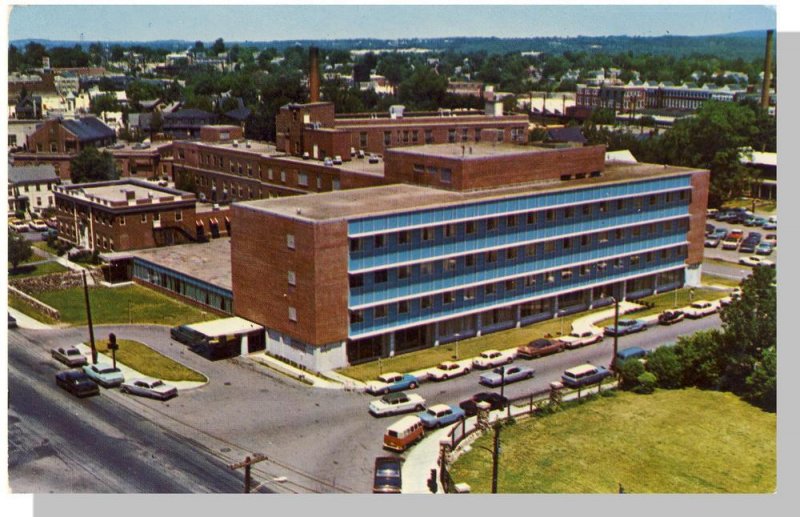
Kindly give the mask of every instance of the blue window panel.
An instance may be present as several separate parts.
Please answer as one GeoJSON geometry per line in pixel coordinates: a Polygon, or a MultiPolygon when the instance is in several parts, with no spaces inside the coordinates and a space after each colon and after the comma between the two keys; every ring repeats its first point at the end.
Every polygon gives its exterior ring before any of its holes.
{"type": "MultiPolygon", "coordinates": [[[[412,211],[413,225],[422,225],[468,217],[496,214],[517,210],[526,210],[555,205],[591,201],[600,201],[614,197],[651,192],[659,190],[685,188],[691,188],[691,175],[644,180],[622,184],[612,184],[586,188],[578,188],[574,190],[523,196],[517,198],[486,201],[469,204],[462,204],[452,207],[412,211]]],[[[402,227],[407,225],[406,213],[377,216],[351,220],[348,224],[348,235],[356,235],[364,233],[386,231],[402,227]]]]}
{"type": "MultiPolygon", "coordinates": [[[[231,291],[208,283],[156,264],[138,257],[134,257],[133,277],[155,285],[160,285],[160,278],[155,282],[151,279],[150,274],[151,271],[157,275],[164,274],[169,278],[181,281],[184,285],[185,295],[173,290],[178,295],[183,296],[205,304],[205,293],[225,300],[226,307],[228,312],[232,312],[231,308],[233,296],[231,291]]],[[[219,304],[215,303],[212,298],[212,306],[219,308],[219,304]]]]}
{"type": "Polygon", "coordinates": [[[412,267],[410,277],[398,280],[396,270],[389,270],[387,281],[375,284],[372,273],[364,273],[364,286],[350,290],[349,306],[356,307],[411,296],[418,296],[423,293],[440,290],[453,290],[465,285],[476,283],[484,283],[510,276],[523,275],[565,267],[570,264],[591,263],[610,256],[643,253],[643,250],[685,244],[685,234],[678,233],[653,239],[644,239],[634,242],[625,242],[600,249],[590,249],[582,252],[579,247],[569,254],[559,251],[547,254],[539,254],[530,258],[518,255],[517,259],[509,261],[499,253],[496,264],[486,264],[484,255],[477,257],[475,266],[468,268],[458,261],[454,272],[443,272],[441,262],[434,263],[431,275],[422,276],[419,267],[412,267]]]}
{"type": "Polygon", "coordinates": [[[382,318],[374,319],[374,307],[363,310],[364,321],[350,325],[349,338],[356,339],[367,333],[385,331],[398,326],[425,324],[432,319],[448,319],[460,316],[467,312],[485,310],[499,305],[505,307],[525,302],[533,297],[540,298],[550,297],[590,287],[598,283],[604,284],[623,280],[632,275],[644,275],[686,267],[681,256],[664,261],[655,261],[649,264],[642,262],[637,267],[630,267],[602,276],[588,276],[580,277],[576,267],[571,279],[562,281],[560,275],[556,275],[553,283],[541,285],[537,282],[535,288],[520,287],[521,281],[513,292],[506,292],[504,283],[497,284],[495,294],[486,295],[482,288],[476,288],[474,300],[465,300],[462,291],[457,292],[452,303],[444,304],[441,296],[432,296],[433,305],[429,308],[422,310],[419,299],[409,300],[409,312],[405,314],[397,314],[397,304],[392,303],[387,306],[387,315],[382,318]]]}

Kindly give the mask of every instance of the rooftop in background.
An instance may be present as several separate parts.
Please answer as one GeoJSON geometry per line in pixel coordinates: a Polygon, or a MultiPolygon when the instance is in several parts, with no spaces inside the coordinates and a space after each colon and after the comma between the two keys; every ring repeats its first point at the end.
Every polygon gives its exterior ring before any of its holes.
{"type": "Polygon", "coordinates": [[[275,145],[262,141],[246,140],[237,140],[235,145],[233,140],[221,141],[212,141],[190,140],[190,142],[200,146],[204,146],[216,148],[223,148],[237,151],[261,154],[271,157],[276,156],[284,156],[285,153],[278,151],[275,145]]]}
{"type": "Polygon", "coordinates": [[[162,202],[195,201],[195,194],[161,186],[139,180],[128,179],[113,181],[65,185],[56,187],[55,191],[90,202],[115,206],[126,206],[131,203],[138,205],[155,200],[162,202]]]}
{"type": "Polygon", "coordinates": [[[107,138],[117,136],[114,130],[95,117],[83,117],[85,118],[62,120],[62,126],[77,136],[80,141],[88,141],[107,138]]]}
{"type": "Polygon", "coordinates": [[[103,255],[112,258],[137,257],[188,276],[227,290],[232,289],[231,270],[231,255],[230,238],[220,238],[204,243],[186,244],[117,253],[109,253],[103,255]]]}
{"type": "Polygon", "coordinates": [[[8,178],[9,182],[16,184],[37,183],[49,181],[57,182],[60,178],[56,173],[53,165],[31,165],[27,166],[10,166],[8,170],[8,178]]]}
{"type": "Polygon", "coordinates": [[[274,199],[254,200],[235,204],[291,218],[313,221],[352,219],[394,212],[400,212],[437,207],[474,201],[481,201],[523,195],[527,193],[563,190],[657,177],[685,174],[699,169],[639,163],[632,164],[620,163],[611,163],[606,165],[602,176],[566,181],[552,180],[533,182],[498,188],[458,192],[405,184],[390,185],[274,199]]]}
{"type": "Polygon", "coordinates": [[[558,151],[558,149],[546,147],[525,146],[503,143],[498,144],[482,142],[478,143],[465,143],[429,144],[405,147],[391,147],[391,152],[429,157],[456,158],[468,160],[499,156],[522,155],[537,153],[558,151]]]}

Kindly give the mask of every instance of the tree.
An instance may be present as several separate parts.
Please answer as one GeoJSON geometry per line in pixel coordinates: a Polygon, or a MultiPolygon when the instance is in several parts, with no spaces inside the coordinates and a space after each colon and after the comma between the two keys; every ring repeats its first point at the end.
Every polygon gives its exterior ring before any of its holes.
{"type": "Polygon", "coordinates": [[[221,53],[224,53],[226,48],[224,42],[223,38],[218,38],[213,44],[212,49],[211,49],[215,56],[221,53]]]}
{"type": "Polygon", "coordinates": [[[120,111],[121,107],[115,95],[106,94],[102,95],[98,95],[93,98],[91,102],[91,112],[99,116],[103,112],[113,112],[120,111]]]}
{"type": "Polygon", "coordinates": [[[112,155],[107,151],[98,152],[98,149],[92,146],[88,146],[70,161],[70,168],[71,178],[73,183],[114,180],[119,178],[119,173],[112,155]]]}
{"type": "Polygon", "coordinates": [[[399,89],[399,96],[400,100],[403,104],[407,105],[410,110],[435,110],[442,105],[446,92],[448,83],[447,79],[436,74],[430,68],[424,67],[419,67],[409,78],[401,83],[399,89]]]}
{"type": "Polygon", "coordinates": [[[776,409],[777,397],[776,388],[777,366],[776,347],[769,347],[762,351],[758,361],[754,364],[753,371],[747,378],[745,382],[746,386],[744,397],[751,402],[765,410],[774,412],[776,409]]]}
{"type": "Polygon", "coordinates": [[[682,387],[683,370],[683,366],[678,358],[674,347],[670,346],[661,346],[652,351],[648,356],[646,369],[657,377],[659,386],[668,389],[675,389],[682,387]]]}
{"type": "Polygon", "coordinates": [[[641,361],[637,359],[629,359],[619,363],[619,370],[623,389],[634,389],[639,383],[638,378],[645,372],[645,368],[641,361]]]}
{"type": "Polygon", "coordinates": [[[675,352],[683,366],[682,386],[694,386],[706,389],[719,389],[721,385],[722,372],[724,367],[721,363],[719,354],[720,344],[723,337],[721,332],[716,329],[698,332],[689,336],[680,336],[675,347],[675,352]]]}
{"type": "Polygon", "coordinates": [[[8,260],[12,265],[12,270],[16,270],[20,263],[25,261],[33,255],[31,242],[26,239],[22,236],[13,232],[8,232],[8,260]]]}

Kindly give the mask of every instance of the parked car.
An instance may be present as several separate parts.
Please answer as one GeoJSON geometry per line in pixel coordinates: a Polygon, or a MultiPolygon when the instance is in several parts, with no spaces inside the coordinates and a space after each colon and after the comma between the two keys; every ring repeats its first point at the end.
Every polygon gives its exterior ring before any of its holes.
{"type": "Polygon", "coordinates": [[[521,346],[517,348],[517,356],[528,359],[532,359],[560,352],[564,350],[564,343],[559,340],[551,339],[541,338],[530,342],[529,344],[521,346]]]}
{"type": "Polygon", "coordinates": [[[720,210],[714,214],[713,218],[718,221],[723,222],[728,222],[735,218],[736,214],[732,212],[724,210],[720,210]]]}
{"type": "Polygon", "coordinates": [[[426,404],[425,399],[417,394],[407,394],[404,392],[396,392],[392,393],[388,393],[379,399],[374,400],[369,403],[369,413],[375,416],[382,416],[405,413],[413,411],[424,411],[426,404]]]}
{"type": "Polygon", "coordinates": [[[423,423],[423,426],[427,429],[439,427],[451,424],[465,418],[465,413],[460,407],[453,405],[438,404],[430,407],[425,411],[418,414],[423,423]]]}
{"type": "Polygon", "coordinates": [[[575,388],[600,382],[603,379],[612,374],[609,370],[601,366],[595,366],[587,363],[582,365],[565,370],[561,377],[562,382],[567,386],[575,388]]]}
{"type": "Polygon", "coordinates": [[[27,222],[23,220],[18,219],[13,222],[9,223],[12,228],[16,231],[21,233],[25,232],[29,230],[29,226],[27,222]]]}
{"type": "Polygon", "coordinates": [[[41,232],[46,230],[49,228],[48,227],[45,221],[41,219],[33,219],[29,224],[29,228],[33,231],[37,231],[41,232]]]}
{"type": "Polygon", "coordinates": [[[535,370],[526,366],[516,365],[505,365],[497,368],[490,372],[482,374],[479,379],[479,383],[491,387],[495,387],[506,384],[505,385],[523,380],[533,378],[535,370]]]}
{"type": "Polygon", "coordinates": [[[742,238],[740,238],[733,236],[729,233],[727,237],[722,241],[722,249],[727,250],[735,250],[738,248],[742,238]]]}
{"type": "Polygon", "coordinates": [[[743,220],[739,221],[743,224],[748,227],[756,226],[756,218],[752,216],[745,216],[743,220]]]}
{"type": "Polygon", "coordinates": [[[768,220],[768,221],[763,224],[762,227],[765,230],[776,230],[777,228],[777,220],[773,222],[773,221],[768,220]]]}
{"type": "Polygon", "coordinates": [[[737,261],[741,264],[753,267],[763,266],[770,267],[775,267],[775,263],[769,260],[768,260],[755,255],[741,258],[737,261]]]}
{"type": "Polygon", "coordinates": [[[757,244],[760,243],[763,236],[761,232],[751,231],[752,232],[748,232],[747,236],[744,238],[747,240],[754,240],[757,244]]]}
{"type": "Polygon", "coordinates": [[[757,246],[756,245],[755,252],[758,255],[762,255],[766,256],[770,255],[773,251],[773,247],[770,243],[763,242],[757,246]]]}
{"type": "Polygon", "coordinates": [[[419,384],[419,380],[414,375],[408,374],[403,374],[395,372],[390,372],[378,376],[378,381],[371,381],[367,382],[366,391],[371,394],[384,394],[403,390],[416,388],[419,384]]]}
{"type": "Polygon", "coordinates": [[[758,245],[757,241],[753,239],[745,239],[739,247],[739,253],[753,253],[758,245]]]}
{"type": "Polygon", "coordinates": [[[389,426],[384,433],[384,448],[400,452],[402,452],[422,438],[424,435],[424,427],[422,422],[418,416],[414,415],[409,415],[400,419],[389,426]]]}
{"type": "Polygon", "coordinates": [[[433,380],[440,381],[466,374],[470,372],[471,370],[470,366],[450,361],[446,361],[441,363],[436,367],[430,370],[429,371],[429,377],[433,380]]]}
{"type": "Polygon", "coordinates": [[[710,248],[714,248],[718,247],[721,241],[722,240],[718,237],[717,237],[710,236],[705,239],[704,246],[710,248]]]}
{"type": "Polygon", "coordinates": [[[115,387],[121,385],[124,381],[124,376],[119,368],[115,368],[110,364],[88,364],[83,366],[83,371],[93,380],[105,388],[115,387]]]}
{"type": "Polygon", "coordinates": [[[714,232],[709,236],[711,237],[718,238],[721,240],[725,239],[728,235],[728,230],[724,228],[716,228],[714,232]]]}
{"type": "Polygon", "coordinates": [[[99,389],[97,384],[88,376],[83,371],[75,369],[58,372],[55,377],[57,385],[76,396],[81,397],[99,394],[99,389]]]}
{"type": "Polygon", "coordinates": [[[402,492],[402,465],[405,460],[401,457],[391,456],[379,457],[375,459],[373,489],[373,493],[383,494],[390,493],[396,493],[398,494],[402,492]]]}
{"type": "Polygon", "coordinates": [[[504,409],[508,403],[508,399],[498,393],[490,392],[482,392],[474,395],[470,398],[459,403],[459,407],[464,411],[467,417],[477,415],[477,404],[480,402],[486,402],[490,404],[490,410],[504,409]]]}
{"type": "Polygon", "coordinates": [[[127,382],[123,382],[120,387],[122,393],[126,393],[163,400],[167,400],[178,395],[177,387],[169,385],[158,379],[148,378],[138,378],[127,382]]]}
{"type": "Polygon", "coordinates": [[[57,229],[48,227],[46,230],[41,233],[41,236],[42,240],[48,240],[48,239],[57,237],[59,233],[57,229]]]}
{"type": "Polygon", "coordinates": [[[734,229],[729,230],[728,235],[729,238],[735,238],[740,240],[745,237],[744,236],[744,232],[742,229],[738,228],[734,228],[734,229]]]}
{"type": "Polygon", "coordinates": [[[9,313],[8,314],[8,329],[11,329],[19,327],[18,326],[17,320],[9,313]]]}
{"type": "Polygon", "coordinates": [[[605,327],[604,334],[612,336],[615,335],[622,336],[628,334],[646,330],[647,326],[645,322],[641,320],[620,319],[616,328],[613,325],[605,327]]]}
{"type": "Polygon", "coordinates": [[[735,300],[741,298],[742,291],[740,287],[735,287],[730,295],[719,300],[720,307],[727,306],[731,304],[735,300]]]}
{"type": "Polygon", "coordinates": [[[763,227],[768,221],[766,217],[756,216],[754,219],[754,225],[759,227],[763,227]]]}
{"type": "Polygon", "coordinates": [[[684,319],[685,313],[681,310],[675,309],[677,310],[667,310],[661,313],[658,317],[658,323],[662,325],[670,325],[679,322],[684,319]]]}
{"type": "Polygon", "coordinates": [[[628,347],[617,352],[616,356],[617,362],[623,362],[630,359],[640,359],[644,358],[648,354],[645,350],[640,347],[628,347]]]}
{"type": "Polygon", "coordinates": [[[770,244],[774,247],[778,246],[777,245],[777,235],[773,233],[768,233],[770,234],[766,234],[762,242],[770,244]]]}
{"type": "Polygon", "coordinates": [[[87,359],[76,346],[71,346],[63,347],[64,346],[51,349],[51,356],[55,359],[71,367],[82,366],[87,364],[87,359]]]}
{"type": "Polygon", "coordinates": [[[513,354],[492,349],[480,353],[480,354],[477,358],[473,360],[473,366],[477,368],[486,369],[494,367],[505,363],[506,364],[513,362],[514,359],[513,354]]]}
{"type": "Polygon", "coordinates": [[[716,228],[713,224],[708,224],[708,222],[705,226],[705,235],[707,236],[714,232],[716,228]]]}
{"type": "Polygon", "coordinates": [[[569,335],[560,337],[559,339],[567,349],[572,349],[599,342],[603,340],[603,334],[589,330],[584,331],[572,331],[569,335]]]}
{"type": "Polygon", "coordinates": [[[694,319],[699,318],[713,314],[717,311],[717,307],[709,301],[703,300],[699,300],[694,302],[686,309],[685,313],[686,317],[694,319]]]}

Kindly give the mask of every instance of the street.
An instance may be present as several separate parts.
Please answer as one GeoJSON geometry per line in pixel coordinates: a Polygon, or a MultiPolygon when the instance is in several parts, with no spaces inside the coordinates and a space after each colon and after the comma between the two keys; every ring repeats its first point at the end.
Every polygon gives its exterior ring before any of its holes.
{"type": "MultiPolygon", "coordinates": [[[[254,453],[263,453],[270,459],[253,467],[253,480],[260,490],[287,493],[370,493],[374,457],[386,454],[382,447],[383,430],[398,417],[374,418],[366,410],[372,396],[338,390],[313,389],[244,358],[210,362],[169,339],[168,328],[156,326],[98,327],[94,331],[100,337],[112,331],[121,339],[136,339],[210,377],[210,383],[202,387],[185,391],[167,403],[127,396],[116,390],[102,390],[101,396],[80,400],[56,387],[52,376],[64,367],[49,357],[49,349],[57,344],[72,344],[86,340],[86,328],[36,331],[21,329],[9,331],[10,457],[9,474],[12,490],[39,492],[241,492],[243,471],[232,472],[226,466],[254,453]]],[[[547,388],[565,369],[585,362],[606,365],[611,361],[613,338],[600,343],[531,361],[517,361],[537,369],[533,379],[506,386],[505,395],[512,398],[547,388]]],[[[721,325],[718,315],[620,337],[619,348],[638,346],[649,349],[695,331],[721,325]]],[[[465,376],[439,383],[425,383],[416,391],[429,402],[455,404],[486,388],[478,384],[479,370],[465,376]]]]}

